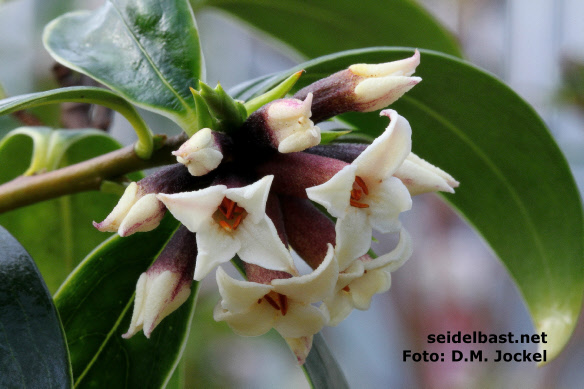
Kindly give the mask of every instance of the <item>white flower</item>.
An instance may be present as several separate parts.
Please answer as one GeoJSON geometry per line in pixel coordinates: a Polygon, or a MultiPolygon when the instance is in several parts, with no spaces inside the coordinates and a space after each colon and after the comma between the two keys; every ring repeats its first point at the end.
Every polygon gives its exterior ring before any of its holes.
{"type": "Polygon", "coordinates": [[[269,269],[285,271],[296,275],[296,270],[290,253],[279,238],[275,226],[265,213],[266,204],[273,176],[267,176],[252,184],[244,187],[228,189],[225,185],[217,185],[196,191],[179,193],[171,195],[161,194],[157,196],[175,217],[192,232],[196,232],[198,251],[194,279],[200,280],[219,264],[229,261],[237,254],[246,262],[258,265],[269,269]]]}
{"type": "Polygon", "coordinates": [[[331,316],[328,325],[335,326],[345,319],[354,308],[361,310],[369,309],[373,295],[385,292],[390,289],[391,281],[390,272],[400,267],[412,255],[412,246],[411,239],[406,230],[402,228],[400,232],[400,239],[395,249],[386,254],[373,259],[367,255],[361,257],[354,261],[349,267],[339,274],[334,294],[323,302],[322,308],[331,316]]]}
{"type": "Polygon", "coordinates": [[[208,128],[203,128],[197,132],[176,151],[171,153],[177,157],[177,161],[185,165],[193,176],[202,176],[218,167],[223,158],[222,150],[220,141],[217,137],[215,132],[208,128]]]}
{"type": "Polygon", "coordinates": [[[422,78],[416,77],[411,77],[420,62],[420,55],[417,49],[412,57],[401,60],[379,64],[354,64],[347,69],[357,78],[358,82],[354,89],[356,110],[363,112],[369,112],[384,108],[396,101],[404,94],[420,82],[422,78]]]}
{"type": "Polygon", "coordinates": [[[410,195],[404,184],[397,178],[392,176],[411,152],[411,129],[408,121],[392,110],[385,110],[380,113],[390,117],[391,122],[383,134],[364,150],[352,163],[341,170],[325,183],[306,190],[308,198],[324,206],[331,215],[337,218],[336,229],[336,254],[339,262],[340,270],[344,270],[357,258],[365,254],[370,247],[373,228],[383,233],[397,232],[401,227],[398,217],[400,213],[410,209],[412,204],[410,195]]]}
{"type": "Polygon", "coordinates": [[[312,335],[320,331],[329,319],[325,312],[312,304],[323,300],[332,294],[337,280],[338,272],[338,265],[334,258],[334,250],[330,244],[327,255],[319,267],[310,274],[283,279],[274,279],[268,284],[262,284],[253,282],[236,280],[228,276],[221,267],[216,271],[217,281],[222,299],[215,308],[214,317],[216,321],[225,321],[237,334],[245,336],[259,336],[274,328],[286,339],[301,364],[310,350],[306,343],[312,335]]]}
{"type": "Polygon", "coordinates": [[[411,152],[403,163],[393,175],[399,178],[406,186],[412,196],[430,192],[441,191],[450,193],[454,193],[454,188],[458,187],[459,183],[450,175],[441,169],[433,165],[422,159],[411,152]]]}
{"type": "Polygon", "coordinates": [[[106,232],[117,232],[122,237],[130,235],[136,232],[146,232],[155,229],[160,223],[166,211],[165,207],[161,202],[157,200],[156,195],[152,193],[146,194],[141,193],[139,186],[133,181],[127,188],[117,204],[109,215],[100,223],[93,222],[93,224],[99,231],[106,232]]]}
{"type": "Polygon", "coordinates": [[[269,104],[265,116],[265,120],[275,145],[280,153],[298,152],[319,144],[321,140],[320,130],[310,119],[313,96],[310,92],[304,101],[296,99],[287,99],[277,100],[269,104]]]}
{"type": "Polygon", "coordinates": [[[128,339],[142,329],[146,337],[149,338],[151,333],[158,324],[167,316],[173,312],[185,302],[191,294],[190,283],[184,283],[181,274],[167,270],[160,273],[143,273],[137,282],[133,313],[130,326],[127,332],[122,336],[128,339]]]}

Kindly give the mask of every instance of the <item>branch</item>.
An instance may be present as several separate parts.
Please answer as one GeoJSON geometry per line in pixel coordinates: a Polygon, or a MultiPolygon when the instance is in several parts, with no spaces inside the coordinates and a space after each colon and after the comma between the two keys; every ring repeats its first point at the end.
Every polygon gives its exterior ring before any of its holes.
{"type": "Polygon", "coordinates": [[[104,180],[111,180],[131,172],[177,162],[170,152],[177,149],[188,138],[183,134],[166,139],[161,147],[154,151],[150,159],[144,160],[137,156],[132,145],[123,148],[80,163],[49,172],[31,176],[21,176],[0,186],[0,213],[35,203],[64,195],[99,189],[104,180]]]}

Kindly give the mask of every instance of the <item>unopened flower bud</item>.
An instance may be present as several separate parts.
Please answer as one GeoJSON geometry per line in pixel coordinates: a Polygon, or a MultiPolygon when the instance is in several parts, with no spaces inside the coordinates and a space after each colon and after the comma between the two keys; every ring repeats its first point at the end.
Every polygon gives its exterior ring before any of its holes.
{"type": "Polygon", "coordinates": [[[165,248],[151,267],[141,275],[137,283],[134,309],[129,330],[122,336],[128,339],[142,329],[148,339],[153,330],[163,319],[182,305],[190,295],[197,252],[195,235],[189,231],[182,225],[173,236],[165,248]]]}
{"type": "Polygon", "coordinates": [[[202,176],[208,173],[218,167],[224,157],[225,149],[231,145],[231,140],[229,136],[223,133],[213,131],[209,128],[205,128],[200,130],[196,133],[176,151],[171,154],[176,156],[178,162],[186,166],[191,175],[196,176],[202,176]]]}
{"type": "Polygon", "coordinates": [[[319,144],[321,139],[320,130],[311,119],[311,107],[313,96],[309,93],[302,100],[296,99],[280,99],[267,104],[251,114],[244,124],[242,130],[242,134],[248,143],[252,142],[276,149],[281,153],[288,153],[301,151],[319,144]]]}
{"type": "Polygon", "coordinates": [[[312,105],[313,121],[317,123],[343,113],[352,111],[363,112],[375,111],[386,107],[394,102],[422,80],[418,77],[411,77],[420,62],[420,53],[416,50],[413,56],[406,59],[380,64],[355,64],[346,69],[305,87],[294,95],[295,98],[302,99],[310,93],[314,93],[314,100],[312,105]]]}
{"type": "Polygon", "coordinates": [[[160,223],[166,212],[166,208],[162,202],[156,198],[156,194],[161,192],[168,193],[174,193],[196,188],[202,184],[204,180],[194,178],[183,165],[177,164],[161,170],[139,181],[130,184],[110,214],[101,223],[93,222],[94,227],[103,232],[117,232],[122,237],[131,235],[136,232],[146,232],[155,229],[160,223]]]}

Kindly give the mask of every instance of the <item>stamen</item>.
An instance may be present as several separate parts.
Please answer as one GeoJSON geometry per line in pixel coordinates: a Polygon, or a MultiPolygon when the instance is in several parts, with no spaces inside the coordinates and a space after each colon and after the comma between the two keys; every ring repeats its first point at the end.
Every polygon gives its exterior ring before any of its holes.
{"type": "Polygon", "coordinates": [[[370,206],[367,204],[361,203],[352,199],[350,199],[350,205],[354,207],[361,208],[367,208],[370,206]]]}
{"type": "Polygon", "coordinates": [[[231,227],[226,221],[220,220],[219,219],[219,223],[222,228],[229,232],[231,232],[234,228],[231,227]]]}
{"type": "Polygon", "coordinates": [[[350,292],[350,288],[348,284],[347,286],[346,286],[343,288],[341,289],[347,292],[350,292]]]}
{"type": "Polygon", "coordinates": [[[236,206],[236,204],[234,201],[228,200],[231,202],[228,207],[227,212],[225,215],[227,219],[231,219],[233,215],[234,210],[236,206]]]}
{"type": "Polygon", "coordinates": [[[232,227],[233,231],[234,230],[238,227],[241,222],[243,217],[243,213],[237,216],[232,227]]]}
{"type": "Polygon", "coordinates": [[[256,301],[258,302],[256,303],[261,304],[262,300],[262,298],[261,298],[256,301]]]}
{"type": "Polygon", "coordinates": [[[285,316],[287,312],[288,308],[287,296],[286,295],[278,294],[279,296],[279,300],[281,307],[281,312],[283,316],[285,316]]]}
{"type": "Polygon", "coordinates": [[[351,198],[358,201],[359,200],[361,199],[362,195],[363,192],[359,189],[354,189],[352,190],[351,191],[351,198]]]}
{"type": "Polygon", "coordinates": [[[368,188],[363,179],[359,176],[355,176],[355,181],[362,189],[365,195],[368,195],[369,193],[368,188]]]}
{"type": "Polygon", "coordinates": [[[264,297],[266,300],[274,309],[279,310],[281,309],[279,305],[267,294],[264,297]]]}

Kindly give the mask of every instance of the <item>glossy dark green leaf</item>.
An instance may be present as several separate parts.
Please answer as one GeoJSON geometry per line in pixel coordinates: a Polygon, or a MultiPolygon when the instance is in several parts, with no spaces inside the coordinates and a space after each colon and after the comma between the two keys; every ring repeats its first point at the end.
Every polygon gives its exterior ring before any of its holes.
{"type": "MultiPolygon", "coordinates": [[[[39,203],[4,213],[0,215],[0,224],[10,231],[33,256],[50,290],[54,292],[82,258],[107,237],[92,226],[91,220],[103,220],[115,205],[119,197],[114,195],[97,192],[85,192],[39,203]]],[[[33,144],[31,136],[36,133],[37,147],[46,146],[45,156],[53,155],[47,159],[39,158],[34,172],[45,169],[50,170],[63,166],[79,162],[119,148],[119,143],[103,132],[95,130],[62,130],[56,133],[46,128],[34,128],[27,127],[18,130],[0,146],[0,183],[6,182],[25,172],[31,165],[33,144]],[[62,142],[68,144],[64,153],[55,149],[54,144],[62,142]]],[[[134,180],[140,175],[133,175],[134,180]]]]}
{"type": "Polygon", "coordinates": [[[51,297],[33,260],[22,246],[4,228],[0,227],[0,382],[0,388],[52,388],[59,389],[72,387],[72,379],[67,348],[59,318],[51,297]]]}
{"type": "MultiPolygon", "coordinates": [[[[571,336],[580,312],[584,288],[584,226],[581,200],[572,175],[564,157],[541,119],[531,107],[498,79],[468,63],[436,52],[423,51],[421,65],[416,72],[424,80],[392,106],[411,123],[413,131],[413,152],[450,173],[462,183],[454,195],[443,195],[485,239],[510,272],[526,302],[538,333],[545,330],[550,339],[547,348],[548,361],[558,354],[571,336]]],[[[340,53],[305,63],[278,76],[269,77],[238,89],[235,97],[246,100],[264,92],[300,68],[306,69],[306,73],[295,86],[295,90],[355,63],[376,63],[400,59],[411,55],[412,50],[384,48],[374,48],[340,53]]],[[[388,124],[387,118],[372,114],[351,113],[341,116],[343,120],[368,135],[378,135],[388,124]]]]}
{"type": "Polygon", "coordinates": [[[124,238],[115,235],[91,252],[66,281],[55,295],[55,302],[61,316],[71,356],[75,386],[79,388],[109,387],[144,388],[160,388],[170,379],[186,340],[196,297],[197,283],[193,284],[193,291],[190,298],[176,311],[163,320],[148,340],[141,332],[127,340],[120,336],[128,330],[132,312],[136,283],[141,273],[147,269],[164,247],[178,226],[178,222],[167,216],[158,228],[150,232],[134,234],[124,238]]]}
{"type": "Polygon", "coordinates": [[[90,76],[106,85],[139,106],[170,117],[188,132],[191,124],[195,122],[195,105],[188,87],[196,87],[202,73],[203,66],[196,26],[190,6],[186,0],[108,0],[102,7],[94,11],[87,11],[65,14],[52,22],[45,28],[44,43],[50,54],[58,61],[67,66],[90,76]]]}
{"type": "Polygon", "coordinates": [[[456,40],[450,32],[437,21],[414,0],[395,0],[383,2],[375,0],[337,0],[333,2],[325,0],[192,0],[193,7],[196,11],[206,6],[213,7],[227,12],[287,44],[309,58],[344,50],[381,45],[408,46],[435,50],[461,57],[461,51],[456,40]]]}
{"type": "Polygon", "coordinates": [[[11,97],[6,99],[0,100],[0,115],[5,115],[16,111],[48,104],[54,104],[66,102],[77,102],[97,104],[110,108],[120,113],[128,120],[135,130],[138,137],[138,142],[136,145],[136,153],[143,158],[149,158],[152,152],[153,146],[153,137],[151,132],[147,125],[132,105],[127,101],[115,93],[102,88],[92,87],[70,87],[52,90],[11,97]]]}
{"type": "Polygon", "coordinates": [[[303,367],[306,376],[313,389],[320,389],[333,388],[337,389],[350,388],[340,367],[328,347],[322,335],[319,333],[314,335],[312,348],[303,367]]]}

